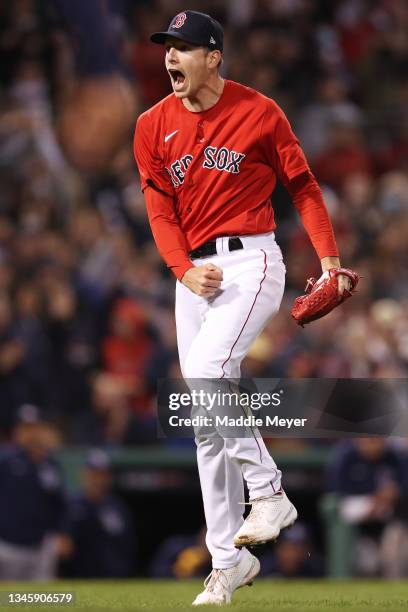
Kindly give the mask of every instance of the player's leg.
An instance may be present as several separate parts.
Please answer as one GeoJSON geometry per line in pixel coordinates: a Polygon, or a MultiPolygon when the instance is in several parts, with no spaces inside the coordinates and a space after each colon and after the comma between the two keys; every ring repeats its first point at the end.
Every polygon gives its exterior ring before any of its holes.
{"type": "MultiPolygon", "coordinates": [[[[219,258],[214,262],[224,270],[224,279],[221,293],[214,299],[209,301],[209,307],[199,332],[191,344],[185,363],[185,371],[188,377],[198,379],[239,379],[241,361],[247,353],[252,343],[270,318],[278,311],[284,290],[285,267],[281,259],[280,249],[274,241],[264,249],[238,251],[219,258]]],[[[240,464],[250,492],[251,499],[272,494],[280,489],[281,474],[268,452],[262,438],[260,436],[251,438],[226,438],[226,449],[231,459],[240,464]]]]}
{"type": "MultiPolygon", "coordinates": [[[[200,479],[207,530],[206,542],[215,568],[229,568],[235,566],[239,560],[240,554],[233,544],[233,536],[242,523],[242,511],[244,499],[244,487],[241,469],[238,464],[226,461],[225,441],[214,428],[213,431],[199,432],[196,437],[197,451],[197,461],[200,479]]],[[[209,307],[208,301],[197,296],[180,283],[177,283],[176,296],[176,321],[178,345],[181,369],[184,377],[188,374],[185,368],[185,362],[191,346],[199,333],[209,307]]],[[[195,382],[187,380],[191,385],[195,382]]]]}
{"type": "MultiPolygon", "coordinates": [[[[279,248],[274,241],[268,248],[231,253],[214,261],[224,270],[224,279],[221,293],[214,299],[209,301],[209,307],[199,333],[191,345],[185,363],[186,375],[192,378],[239,379],[241,361],[248,351],[252,343],[270,318],[278,311],[283,294],[285,270],[279,248]]],[[[257,525],[257,532],[253,532],[253,520],[260,512],[251,512],[251,521],[245,521],[246,527],[251,527],[250,534],[242,533],[242,509],[235,516],[237,531],[243,537],[248,537],[247,544],[260,540],[275,539],[282,528],[292,523],[297,517],[296,511],[284,493],[279,494],[281,474],[257,431],[257,436],[226,438],[226,449],[228,456],[228,464],[240,466],[248,485],[251,501],[255,500],[259,510],[262,505],[262,516],[266,518],[257,525]]]]}
{"type": "Polygon", "coordinates": [[[233,544],[233,539],[239,525],[243,523],[242,516],[244,497],[244,488],[243,477],[238,465],[228,460],[224,439],[216,433],[215,437],[209,436],[196,438],[197,448],[197,460],[207,528],[206,543],[212,557],[212,568],[222,569],[234,567],[238,563],[240,554],[233,544]]]}
{"type": "Polygon", "coordinates": [[[177,280],[176,287],[175,313],[177,342],[180,366],[183,377],[185,378],[184,367],[186,359],[192,344],[199,332],[204,319],[204,315],[206,308],[205,302],[198,296],[185,287],[185,286],[177,280]]]}

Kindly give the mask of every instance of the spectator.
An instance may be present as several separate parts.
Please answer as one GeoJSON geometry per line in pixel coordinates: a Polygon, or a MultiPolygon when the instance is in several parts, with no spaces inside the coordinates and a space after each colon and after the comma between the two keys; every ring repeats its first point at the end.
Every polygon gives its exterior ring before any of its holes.
{"type": "Polygon", "coordinates": [[[171,536],[163,542],[157,551],[150,566],[150,575],[155,578],[174,578],[183,579],[197,577],[206,575],[211,572],[211,559],[205,543],[205,534],[206,530],[203,527],[198,534],[190,535],[182,534],[171,536]]]}
{"type": "Polygon", "coordinates": [[[383,438],[357,438],[351,442],[344,442],[337,447],[334,458],[328,473],[328,484],[329,490],[339,495],[341,515],[345,521],[359,526],[359,537],[356,548],[356,571],[363,575],[388,575],[389,569],[386,560],[393,558],[393,577],[407,576],[407,559],[404,549],[394,535],[397,530],[403,541],[408,537],[408,528],[405,515],[400,511],[407,494],[406,477],[407,458],[399,448],[393,446],[383,438]]]}
{"type": "Polygon", "coordinates": [[[26,347],[23,341],[18,337],[13,318],[12,302],[6,293],[0,296],[0,404],[2,408],[0,419],[0,424],[6,432],[10,429],[15,411],[19,405],[28,399],[27,381],[24,377],[23,363],[26,351],[26,347]]]}
{"type": "Polygon", "coordinates": [[[148,330],[146,316],[140,306],[135,302],[126,298],[122,298],[115,303],[110,320],[110,334],[105,338],[102,348],[103,365],[105,370],[127,386],[129,398],[134,410],[142,414],[144,407],[148,407],[149,397],[145,387],[146,379],[146,365],[153,354],[153,342],[148,330]]]}
{"type": "Polygon", "coordinates": [[[320,556],[314,550],[311,541],[310,533],[304,524],[297,522],[293,528],[282,533],[273,551],[266,552],[262,555],[261,560],[262,575],[288,579],[295,578],[318,578],[324,576],[323,562],[320,556]]]}
{"type": "Polygon", "coordinates": [[[55,441],[54,433],[41,418],[38,407],[26,404],[22,406],[18,412],[18,419],[13,431],[13,444],[4,450],[0,458],[0,489],[2,493],[2,502],[0,506],[0,580],[49,580],[55,577],[59,544],[58,535],[64,508],[64,502],[62,484],[59,468],[50,453],[55,441]]]}
{"type": "Polygon", "coordinates": [[[72,429],[71,438],[75,443],[83,445],[89,444],[104,447],[116,447],[122,445],[139,445],[153,443],[157,441],[156,424],[154,418],[139,417],[130,409],[129,392],[127,384],[119,379],[107,373],[98,373],[93,376],[91,387],[91,404],[92,412],[84,411],[82,415],[74,421],[72,429]]]}
{"type": "Polygon", "coordinates": [[[326,146],[329,136],[330,125],[337,118],[346,117],[358,119],[360,115],[358,108],[347,99],[347,87],[344,81],[336,76],[329,75],[321,79],[317,85],[317,99],[305,108],[299,119],[297,130],[298,135],[307,156],[312,160],[323,151],[326,146]]]}
{"type": "Polygon", "coordinates": [[[369,153],[365,145],[361,128],[354,117],[346,118],[340,117],[333,120],[330,126],[329,137],[327,141],[326,146],[319,155],[315,157],[311,164],[313,170],[319,182],[328,185],[336,190],[340,190],[345,180],[349,175],[359,173],[364,174],[372,172],[373,163],[369,153]]]}
{"type": "Polygon", "coordinates": [[[66,559],[63,564],[63,575],[78,578],[123,578],[131,576],[135,569],[135,552],[136,546],[133,520],[126,507],[112,491],[112,471],[109,457],[103,450],[95,449],[89,452],[82,474],[82,492],[69,502],[63,531],[72,544],[67,548],[66,559]]]}

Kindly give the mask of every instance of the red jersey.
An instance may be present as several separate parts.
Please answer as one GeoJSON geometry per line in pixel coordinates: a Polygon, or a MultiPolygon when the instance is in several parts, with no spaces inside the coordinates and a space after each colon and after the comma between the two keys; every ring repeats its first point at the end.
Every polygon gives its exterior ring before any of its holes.
{"type": "MultiPolygon", "coordinates": [[[[136,127],[134,148],[141,179],[142,191],[150,184],[172,198],[173,212],[172,224],[177,223],[185,239],[184,247],[179,240],[179,247],[184,249],[185,254],[217,236],[258,234],[273,231],[276,226],[270,198],[278,177],[286,186],[295,177],[310,170],[302,150],[284,113],[275,102],[254,90],[226,79],[222,95],[214,106],[202,112],[190,112],[173,93],[139,116],[136,127]]],[[[151,223],[161,215],[157,210],[149,215],[151,223]]],[[[332,241],[330,256],[337,254],[333,236],[332,241]]],[[[156,241],[166,238],[154,232],[156,241]]]]}

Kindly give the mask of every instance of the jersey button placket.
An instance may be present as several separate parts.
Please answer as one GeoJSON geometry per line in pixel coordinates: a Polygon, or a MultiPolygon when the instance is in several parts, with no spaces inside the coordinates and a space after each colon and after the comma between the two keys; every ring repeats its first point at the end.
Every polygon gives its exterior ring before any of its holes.
{"type": "Polygon", "coordinates": [[[198,143],[203,143],[205,142],[204,133],[204,123],[201,121],[199,121],[197,125],[197,134],[196,138],[198,143]]]}
{"type": "MultiPolygon", "coordinates": [[[[196,134],[196,146],[204,143],[205,141],[203,127],[204,129],[204,124],[201,120],[197,123],[196,134]]],[[[192,186],[194,184],[193,179],[191,175],[191,170],[190,170],[188,178],[186,182],[188,186],[192,186]]],[[[192,208],[188,208],[186,212],[191,212],[192,208]]]]}

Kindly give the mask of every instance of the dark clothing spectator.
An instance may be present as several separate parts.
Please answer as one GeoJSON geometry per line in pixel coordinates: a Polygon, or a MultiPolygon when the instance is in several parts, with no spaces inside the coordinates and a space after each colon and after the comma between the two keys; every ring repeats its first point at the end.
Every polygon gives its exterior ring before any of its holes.
{"type": "Polygon", "coordinates": [[[165,540],[159,548],[154,557],[150,569],[150,575],[155,578],[170,578],[179,577],[177,569],[183,562],[183,555],[192,571],[188,576],[204,576],[211,572],[210,560],[205,550],[197,545],[197,537],[188,535],[177,535],[172,536],[165,540]]]}
{"type": "Polygon", "coordinates": [[[311,536],[307,527],[298,521],[291,530],[287,530],[282,533],[276,546],[272,549],[266,549],[260,557],[261,563],[261,575],[282,578],[318,578],[324,576],[324,565],[321,556],[315,552],[311,536]]]}
{"type": "Polygon", "coordinates": [[[339,514],[343,521],[356,526],[357,534],[354,543],[353,559],[355,573],[365,576],[380,575],[391,578],[401,578],[407,576],[408,566],[404,546],[399,544],[408,539],[408,533],[406,512],[402,512],[407,495],[406,476],[407,458],[403,451],[395,447],[390,446],[384,438],[360,438],[339,445],[328,473],[328,489],[339,495],[339,514]]]}
{"type": "Polygon", "coordinates": [[[153,559],[148,573],[155,578],[175,578],[184,579],[193,577],[204,576],[211,572],[211,560],[204,541],[203,530],[201,530],[198,535],[190,535],[180,534],[171,536],[165,540],[158,549],[153,559]]]}
{"type": "Polygon", "coordinates": [[[0,487],[2,499],[0,506],[0,540],[19,546],[30,547],[39,546],[47,535],[58,530],[64,507],[61,476],[58,466],[53,459],[47,458],[40,463],[35,464],[23,449],[16,447],[10,447],[0,455],[0,487]]]}
{"type": "Polygon", "coordinates": [[[132,518],[122,502],[110,494],[98,502],[93,502],[84,496],[79,496],[69,502],[64,531],[71,537],[74,548],[73,554],[63,567],[63,572],[66,576],[82,578],[124,578],[132,575],[134,568],[135,537],[132,518]]]}
{"type": "Polygon", "coordinates": [[[356,445],[348,441],[338,445],[336,454],[328,472],[327,486],[330,491],[344,495],[363,495],[375,492],[387,481],[392,481],[400,490],[405,488],[407,464],[403,454],[399,450],[389,447],[385,448],[383,454],[374,459],[364,456],[356,445]]]}
{"type": "Polygon", "coordinates": [[[179,555],[183,550],[193,546],[196,542],[196,536],[190,535],[176,535],[168,538],[160,545],[152,561],[149,572],[149,575],[155,578],[170,578],[174,577],[173,567],[179,555]]]}
{"type": "Polygon", "coordinates": [[[281,564],[278,556],[274,553],[269,552],[260,557],[261,563],[261,576],[267,577],[284,578],[294,578],[298,579],[315,578],[320,578],[324,576],[324,564],[320,555],[314,554],[313,557],[304,559],[298,563],[292,572],[285,571],[285,567],[281,564]]]}
{"type": "Polygon", "coordinates": [[[25,432],[26,442],[30,438],[27,450],[19,446],[12,447],[5,450],[0,458],[0,488],[2,496],[0,507],[0,580],[49,580],[55,577],[58,551],[58,531],[63,512],[64,504],[59,468],[46,451],[39,451],[43,432],[42,425],[34,423],[26,426],[31,428],[31,433],[25,432]]]}

